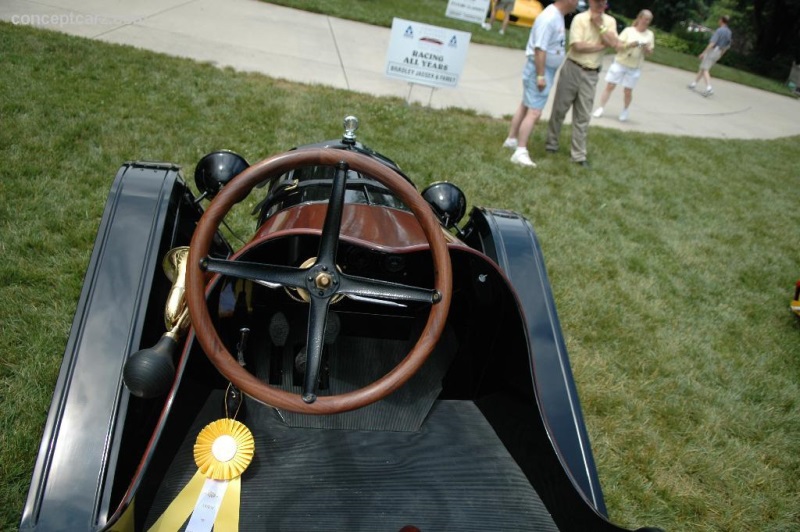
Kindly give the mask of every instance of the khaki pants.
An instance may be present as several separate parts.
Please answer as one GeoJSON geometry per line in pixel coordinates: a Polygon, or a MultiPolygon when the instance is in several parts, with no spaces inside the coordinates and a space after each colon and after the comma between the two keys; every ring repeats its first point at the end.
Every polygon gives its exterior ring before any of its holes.
{"type": "Polygon", "coordinates": [[[586,141],[597,81],[599,76],[598,72],[584,70],[571,60],[566,60],[562,66],[559,79],[556,87],[552,113],[549,120],[546,149],[550,151],[558,151],[560,132],[567,112],[572,106],[572,128],[571,155],[572,160],[576,162],[586,161],[587,155],[586,141]]]}

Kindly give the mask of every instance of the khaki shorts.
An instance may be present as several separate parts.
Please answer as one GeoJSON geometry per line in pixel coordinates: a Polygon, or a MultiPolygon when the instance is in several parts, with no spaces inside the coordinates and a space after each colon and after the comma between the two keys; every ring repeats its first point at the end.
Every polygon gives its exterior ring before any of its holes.
{"type": "Polygon", "coordinates": [[[706,53],[702,61],[700,66],[700,70],[704,70],[708,71],[715,65],[722,55],[722,52],[719,48],[715,47],[706,53]]]}

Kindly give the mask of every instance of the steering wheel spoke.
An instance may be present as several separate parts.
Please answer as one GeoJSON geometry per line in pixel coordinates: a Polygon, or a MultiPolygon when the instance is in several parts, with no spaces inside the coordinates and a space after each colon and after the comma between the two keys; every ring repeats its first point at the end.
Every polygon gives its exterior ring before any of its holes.
{"type": "Polygon", "coordinates": [[[312,297],[310,305],[306,350],[307,354],[303,389],[302,396],[303,401],[310,404],[316,401],[317,397],[316,393],[319,379],[322,356],[324,345],[325,330],[327,322],[327,315],[330,302],[330,298],[312,297]]]}
{"type": "Polygon", "coordinates": [[[307,268],[301,268],[244,261],[233,261],[208,257],[201,260],[201,268],[210,272],[245,279],[295,288],[305,288],[307,268]]]}
{"type": "Polygon", "coordinates": [[[346,188],[346,182],[349,166],[344,162],[340,162],[336,167],[336,172],[333,180],[330,198],[328,204],[321,237],[319,251],[317,257],[317,264],[324,264],[330,266],[335,265],[340,233],[342,215],[344,207],[346,188]]]}
{"type": "Polygon", "coordinates": [[[345,295],[366,298],[392,301],[417,302],[431,304],[437,303],[442,297],[437,290],[422,288],[392,282],[340,274],[338,292],[345,295]]]}

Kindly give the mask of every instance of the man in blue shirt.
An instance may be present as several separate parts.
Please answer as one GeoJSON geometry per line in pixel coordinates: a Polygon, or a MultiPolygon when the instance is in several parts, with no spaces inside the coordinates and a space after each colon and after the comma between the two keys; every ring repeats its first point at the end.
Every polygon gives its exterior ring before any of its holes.
{"type": "Polygon", "coordinates": [[[700,68],[696,77],[688,86],[689,89],[694,90],[698,81],[703,77],[706,87],[702,94],[704,96],[709,96],[714,93],[711,84],[710,70],[722,56],[730,48],[732,41],[732,33],[728,26],[729,16],[723,15],[719,20],[719,27],[713,34],[708,45],[699,56],[701,60],[700,68]]]}

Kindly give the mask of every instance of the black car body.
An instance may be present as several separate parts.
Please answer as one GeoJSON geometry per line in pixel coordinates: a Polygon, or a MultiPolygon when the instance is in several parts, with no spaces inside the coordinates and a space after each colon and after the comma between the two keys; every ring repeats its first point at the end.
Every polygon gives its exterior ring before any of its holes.
{"type": "Polygon", "coordinates": [[[540,246],[531,223],[514,212],[475,206],[462,224],[466,200],[455,185],[440,182],[419,193],[394,162],[354,141],[355,120],[348,118],[346,135],[340,140],[300,147],[250,166],[228,151],[208,155],[194,174],[203,194],[215,198],[204,211],[176,165],[133,161],[120,167],[109,195],[68,342],[19,529],[24,530],[156,530],[197,471],[198,435],[217,420],[238,419],[252,434],[250,462],[239,474],[238,528],[266,530],[620,530],[609,521],[540,246]],[[225,213],[249,193],[258,195],[256,235],[237,251],[219,228],[225,213]],[[390,391],[360,392],[388,380],[390,391]],[[395,379],[411,358],[412,372],[395,379]]]}

